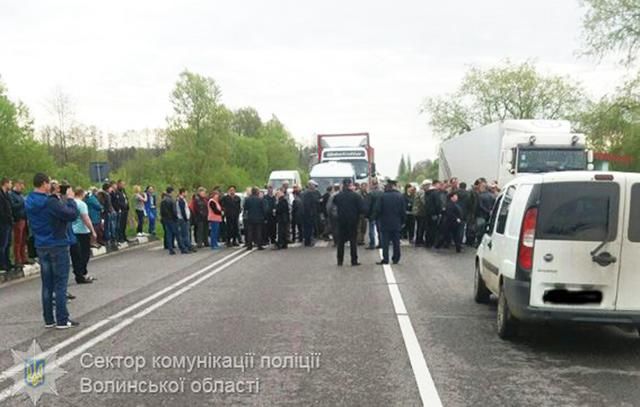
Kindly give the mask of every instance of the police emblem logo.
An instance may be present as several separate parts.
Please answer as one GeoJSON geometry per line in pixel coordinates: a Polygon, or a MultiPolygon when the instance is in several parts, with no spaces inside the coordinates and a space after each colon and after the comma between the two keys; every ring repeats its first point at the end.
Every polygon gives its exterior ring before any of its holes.
{"type": "Polygon", "coordinates": [[[12,377],[14,384],[10,390],[10,395],[15,395],[21,393],[26,394],[31,400],[35,406],[42,396],[47,393],[57,395],[56,380],[66,373],[61,367],[57,360],[55,352],[44,352],[34,339],[32,344],[28,350],[24,352],[12,349],[14,364],[12,377]]]}
{"type": "Polygon", "coordinates": [[[33,387],[37,387],[44,384],[45,380],[45,373],[46,359],[29,359],[24,362],[24,379],[27,386],[33,387]]]}

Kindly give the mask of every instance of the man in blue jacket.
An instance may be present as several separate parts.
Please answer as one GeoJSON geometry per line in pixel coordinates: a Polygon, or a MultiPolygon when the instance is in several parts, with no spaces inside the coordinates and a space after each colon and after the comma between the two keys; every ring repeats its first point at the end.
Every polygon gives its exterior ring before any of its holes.
{"type": "Polygon", "coordinates": [[[79,216],[72,189],[68,186],[65,193],[50,193],[50,181],[47,175],[39,173],[34,176],[34,190],[27,198],[25,204],[30,227],[35,239],[35,244],[41,269],[43,314],[45,322],[45,327],[63,329],[77,326],[78,323],[70,319],[66,304],[68,277],[70,269],[70,254],[69,225],[79,216]],[[56,300],[55,319],[53,309],[53,297],[54,291],[56,300]]]}
{"type": "Polygon", "coordinates": [[[397,190],[395,181],[388,181],[383,194],[378,203],[376,213],[376,217],[382,229],[382,242],[383,258],[379,265],[385,264],[389,264],[389,243],[391,242],[393,246],[393,256],[392,260],[393,264],[397,264],[400,260],[400,232],[406,220],[406,214],[404,196],[397,190]]]}

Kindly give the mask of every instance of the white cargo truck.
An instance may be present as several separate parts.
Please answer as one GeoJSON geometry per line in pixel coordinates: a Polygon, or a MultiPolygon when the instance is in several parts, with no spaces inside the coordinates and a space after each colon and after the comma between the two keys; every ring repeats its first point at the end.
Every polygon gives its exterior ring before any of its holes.
{"type": "Polygon", "coordinates": [[[586,138],[584,134],[572,133],[570,122],[559,120],[507,120],[487,125],[456,136],[442,143],[439,152],[439,179],[449,179],[453,177],[470,184],[480,177],[486,178],[489,182],[496,181],[502,187],[520,174],[542,173],[557,171],[582,170],[592,169],[593,155],[586,147],[586,138]]]}

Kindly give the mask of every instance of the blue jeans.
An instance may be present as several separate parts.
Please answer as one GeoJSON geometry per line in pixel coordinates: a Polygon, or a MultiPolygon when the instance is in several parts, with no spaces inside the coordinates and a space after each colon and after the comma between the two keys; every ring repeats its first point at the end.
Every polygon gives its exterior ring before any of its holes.
{"type": "Polygon", "coordinates": [[[219,241],[220,226],[220,222],[209,222],[210,228],[210,246],[212,250],[220,247],[218,243],[219,241]]]}
{"type": "Polygon", "coordinates": [[[8,271],[10,266],[10,252],[11,238],[12,226],[7,224],[0,224],[0,270],[4,270],[8,271]]]}
{"type": "Polygon", "coordinates": [[[191,242],[190,231],[190,225],[189,221],[179,220],[177,222],[179,245],[182,251],[187,250],[192,246],[191,242]],[[180,244],[181,241],[181,246],[180,244]]]}
{"type": "Polygon", "coordinates": [[[148,218],[149,222],[148,227],[148,233],[152,235],[155,235],[156,231],[156,227],[157,209],[153,208],[148,211],[148,218]]]}
{"type": "Polygon", "coordinates": [[[182,252],[186,252],[186,248],[183,246],[183,242],[179,234],[178,226],[176,221],[164,221],[166,241],[168,250],[172,252],[175,248],[174,242],[177,240],[178,246],[182,252]]]}
{"type": "Polygon", "coordinates": [[[373,248],[376,247],[376,235],[380,233],[378,232],[377,228],[377,224],[376,220],[371,220],[370,218],[368,227],[369,241],[369,247],[373,248]]]}
{"type": "Polygon", "coordinates": [[[389,262],[389,244],[392,243],[393,247],[393,253],[392,262],[399,262],[400,258],[400,231],[382,231],[382,241],[383,261],[387,263],[389,262]]]}
{"type": "Polygon", "coordinates": [[[118,214],[114,212],[107,214],[104,223],[104,238],[106,242],[117,240],[116,229],[117,218],[118,214]]]}
{"type": "Polygon", "coordinates": [[[67,325],[69,315],[66,304],[67,287],[70,268],[70,255],[69,246],[58,247],[37,248],[37,252],[41,270],[42,289],[41,296],[43,308],[43,315],[45,324],[67,325]],[[54,321],[52,300],[54,292],[56,300],[55,319],[54,321]]]}

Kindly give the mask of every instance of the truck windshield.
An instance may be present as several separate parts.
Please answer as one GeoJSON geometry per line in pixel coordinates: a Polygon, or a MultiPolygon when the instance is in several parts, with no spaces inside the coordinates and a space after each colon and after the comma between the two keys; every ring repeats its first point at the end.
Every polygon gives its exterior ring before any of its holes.
{"type": "Polygon", "coordinates": [[[365,178],[369,176],[369,168],[368,161],[364,160],[352,160],[354,161],[350,161],[353,166],[356,177],[359,179],[365,178]]]}
{"type": "Polygon", "coordinates": [[[580,149],[546,149],[526,148],[519,150],[517,164],[519,173],[532,173],[558,171],[583,170],[587,170],[587,161],[585,151],[580,149]]]}

